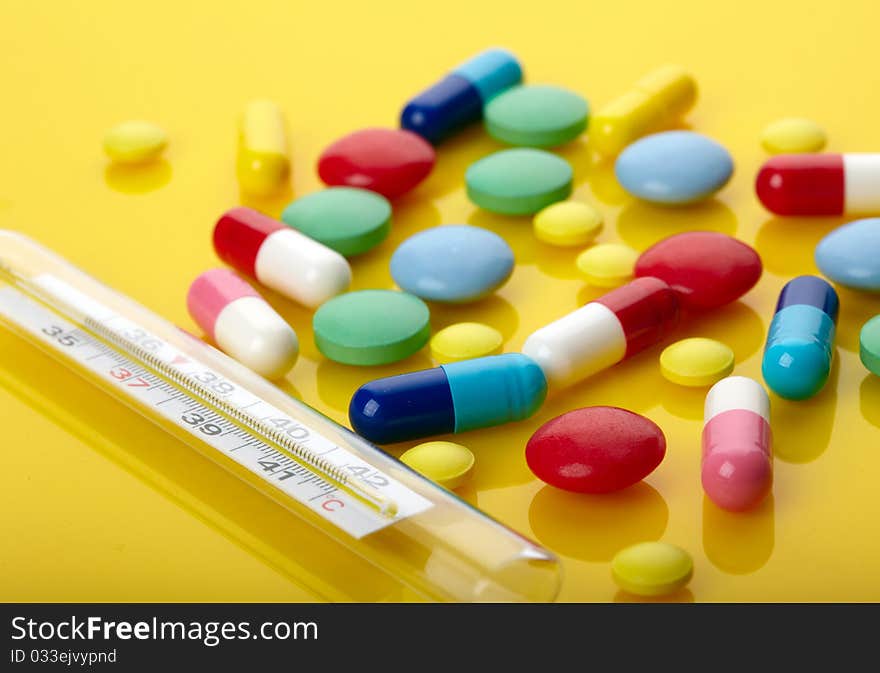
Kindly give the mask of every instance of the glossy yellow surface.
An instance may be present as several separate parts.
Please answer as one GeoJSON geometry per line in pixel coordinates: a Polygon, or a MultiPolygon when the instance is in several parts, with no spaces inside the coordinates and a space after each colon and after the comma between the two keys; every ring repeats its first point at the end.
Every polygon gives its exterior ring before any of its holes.
{"type": "Polygon", "coordinates": [[[410,448],[400,456],[400,460],[418,472],[449,489],[456,489],[466,481],[470,474],[475,462],[475,458],[472,452],[466,447],[458,443],[446,441],[429,441],[410,448]]]}
{"type": "Polygon", "coordinates": [[[668,381],[684,386],[699,387],[710,386],[730,374],[733,370],[735,362],[734,352],[729,346],[717,340],[698,337],[694,337],[678,341],[666,347],[661,354],[659,359],[661,372],[668,381]]]}
{"type": "Polygon", "coordinates": [[[504,337],[497,329],[481,323],[468,322],[450,325],[438,331],[432,336],[429,344],[432,357],[437,362],[442,364],[491,355],[500,353],[504,342],[504,337]]]}
{"type": "MultiPolygon", "coordinates": [[[[737,164],[734,178],[715,198],[695,206],[667,210],[630,199],[615,182],[611,163],[595,161],[585,139],[559,150],[574,165],[575,198],[595,203],[606,219],[599,242],[622,242],[641,251],[664,236],[688,229],[721,230],[757,246],[767,270],[757,287],[733,305],[683,324],[668,342],[695,335],[722,340],[736,352],[735,373],[760,379],[760,352],[781,286],[796,274],[815,273],[812,248],[844,218],[780,219],[764,211],[753,195],[754,174],[767,156],[756,141],[767,122],[793,111],[821,120],[831,136],[830,151],[876,151],[880,146],[880,88],[865,85],[864,57],[874,51],[880,6],[871,0],[714,3],[678,0],[662,3],[548,3],[541,14],[509,11],[509,3],[449,1],[442,8],[410,3],[331,3],[251,2],[218,10],[216,3],[156,1],[146,13],[131,4],[108,1],[87,3],[1,3],[3,120],[0,130],[0,227],[19,229],[188,330],[196,330],[186,312],[184,294],[193,277],[218,263],[209,241],[216,216],[241,202],[235,172],[238,118],[248,100],[266,96],[278,102],[289,120],[293,170],[290,186],[272,200],[245,200],[277,216],[292,197],[320,189],[313,162],[325,146],[347,132],[372,125],[394,126],[403,101],[487,45],[505,44],[523,59],[530,82],[552,81],[582,93],[597,110],[658,64],[681,63],[697,77],[701,94],[686,123],[728,146],[737,164]],[[172,139],[164,158],[138,170],[109,164],[100,147],[105,129],[131,118],[153,119],[172,139]]],[[[678,545],[694,556],[694,578],[668,599],[690,601],[880,600],[880,377],[869,375],[858,359],[858,329],[880,310],[880,298],[840,289],[841,309],[834,367],[827,388],[806,403],[773,398],[774,494],[752,513],[728,514],[706,501],[699,483],[703,392],[665,382],[657,364],[660,345],[549,399],[533,419],[456,438],[475,453],[479,468],[459,493],[476,505],[561,554],[565,575],[560,600],[633,600],[611,580],[610,561],[621,548],[657,539],[678,545]],[[623,405],[661,425],[669,443],[665,460],[642,484],[605,497],[560,492],[534,479],[523,457],[525,442],[541,424],[565,411],[593,404],[623,405]]],[[[374,600],[413,598],[364,566],[303,549],[284,510],[0,329],[0,419],[5,436],[0,462],[1,599],[12,600],[310,600],[300,580],[310,573],[324,581],[327,596],[374,600]]],[[[392,232],[384,244],[353,262],[355,289],[392,286],[387,259],[398,244],[420,229],[456,221],[486,227],[506,238],[518,257],[512,277],[495,295],[471,306],[431,306],[434,330],[458,321],[486,322],[504,334],[506,351],[516,351],[530,332],[604,292],[586,284],[574,264],[577,251],[536,244],[528,218],[499,217],[476,209],[465,196],[463,174],[470,162],[500,148],[477,126],[440,148],[436,170],[416,191],[395,202],[392,232]]],[[[267,292],[268,300],[298,331],[303,353],[283,387],[342,423],[354,388],[371,378],[433,365],[427,350],[392,366],[356,369],[322,359],[313,345],[310,312],[267,292]]]]}
{"type": "Polygon", "coordinates": [[[622,285],[633,278],[635,264],[639,256],[639,252],[628,246],[616,243],[601,243],[587,249],[577,256],[576,265],[591,286],[602,288],[612,288],[622,285]]]}
{"type": "Polygon", "coordinates": [[[827,142],[827,135],[823,128],[818,124],[810,119],[789,117],[777,120],[767,125],[761,135],[761,144],[766,151],[773,154],[784,153],[800,153],[819,152],[824,148],[827,142]]]}
{"type": "Polygon", "coordinates": [[[588,203],[573,201],[563,201],[548,206],[535,215],[533,221],[533,229],[536,238],[542,242],[563,247],[585,245],[594,239],[602,229],[602,215],[597,209],[588,203]]]}
{"type": "Polygon", "coordinates": [[[136,164],[151,161],[157,158],[167,146],[168,140],[166,132],[159,126],[150,122],[139,120],[131,120],[116,125],[108,130],[104,138],[104,152],[114,162],[125,164],[136,164]]]}
{"type": "Polygon", "coordinates": [[[681,590],[691,578],[693,571],[693,561],[686,551],[674,545],[660,542],[647,542],[637,544],[620,551],[612,560],[612,577],[624,591],[640,596],[663,596],[681,590]]]}

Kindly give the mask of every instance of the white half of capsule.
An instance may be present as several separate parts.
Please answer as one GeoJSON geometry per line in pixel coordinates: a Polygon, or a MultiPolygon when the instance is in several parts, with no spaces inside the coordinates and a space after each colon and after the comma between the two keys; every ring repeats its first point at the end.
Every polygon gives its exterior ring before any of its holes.
{"type": "Polygon", "coordinates": [[[616,315],[601,303],[591,302],[531,334],[526,340],[521,351],[537,362],[542,369],[550,387],[563,387],[573,384],[621,361],[625,356],[627,345],[624,329],[616,315]]]}
{"type": "Polygon", "coordinates": [[[875,213],[880,212],[880,153],[854,153],[842,155],[844,170],[844,187],[845,213],[875,213]]]}
{"type": "Polygon", "coordinates": [[[351,283],[352,273],[348,261],[339,253],[293,229],[285,228],[271,233],[263,242],[257,254],[254,266],[257,280],[287,297],[310,308],[316,308],[331,298],[348,290],[351,283]]]}
{"type": "Polygon", "coordinates": [[[770,419],[770,403],[769,398],[763,386],[751,378],[740,376],[732,376],[723,379],[715,384],[708,393],[705,401],[704,422],[708,423],[711,419],[727,411],[736,410],[744,410],[751,411],[761,416],[769,423],[770,419]]]}
{"type": "Polygon", "coordinates": [[[294,331],[268,303],[259,296],[243,296],[229,303],[219,312],[214,325],[214,338],[220,349],[252,370],[270,379],[282,378],[295,364],[299,350],[298,339],[294,331]]]}

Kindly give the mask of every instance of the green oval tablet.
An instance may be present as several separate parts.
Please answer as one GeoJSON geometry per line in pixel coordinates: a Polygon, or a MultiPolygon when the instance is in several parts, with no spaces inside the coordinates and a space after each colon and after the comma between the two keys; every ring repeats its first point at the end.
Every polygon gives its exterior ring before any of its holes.
{"type": "Polygon", "coordinates": [[[860,334],[860,357],[862,362],[869,371],[876,375],[880,376],[880,315],[878,315],[868,321],[862,328],[860,334]]]}
{"type": "Polygon", "coordinates": [[[393,363],[412,355],[426,344],[430,336],[429,309],[422,300],[410,294],[392,290],[363,290],[339,295],[323,304],[314,315],[313,324],[315,343],[320,352],[330,359],[340,363],[363,366],[393,363]]]}
{"type": "Polygon", "coordinates": [[[352,256],[364,253],[381,243],[389,235],[392,209],[387,199],[380,194],[364,189],[348,187],[331,187],[294,200],[284,209],[281,218],[286,224],[345,256],[352,256]]]}
{"type": "Polygon", "coordinates": [[[509,215],[526,215],[533,214],[550,204],[567,198],[571,194],[573,172],[567,161],[546,151],[528,148],[517,148],[496,152],[477,161],[467,169],[465,178],[468,196],[474,204],[489,211],[509,215]]]}
{"type": "Polygon", "coordinates": [[[523,85],[509,89],[491,100],[484,110],[485,127],[490,136],[502,142],[517,146],[538,147],[552,147],[564,144],[576,138],[587,128],[589,108],[586,100],[578,94],[558,86],[548,85],[523,85]]]}

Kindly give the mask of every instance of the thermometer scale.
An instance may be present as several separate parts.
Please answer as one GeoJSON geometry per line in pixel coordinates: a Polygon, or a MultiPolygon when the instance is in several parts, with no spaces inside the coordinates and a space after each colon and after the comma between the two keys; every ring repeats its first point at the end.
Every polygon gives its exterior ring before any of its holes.
{"type": "Polygon", "coordinates": [[[558,590],[559,566],[554,556],[414,472],[369,443],[286,394],[246,368],[76,269],[59,257],[19,234],[0,231],[0,322],[243,479],[369,561],[433,600],[551,600],[558,590]]]}

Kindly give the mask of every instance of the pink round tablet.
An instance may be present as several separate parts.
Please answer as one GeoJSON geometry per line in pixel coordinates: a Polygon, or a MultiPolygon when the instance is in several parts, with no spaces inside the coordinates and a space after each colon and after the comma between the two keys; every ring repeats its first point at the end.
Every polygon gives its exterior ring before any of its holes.
{"type": "Polygon", "coordinates": [[[354,132],[338,140],[325,149],[318,160],[318,174],[327,185],[357,187],[377,192],[391,199],[395,198],[411,190],[429,175],[435,163],[435,153],[433,147],[417,134],[405,130],[378,128],[370,128],[354,132]]]}
{"type": "Polygon", "coordinates": [[[633,485],[651,473],[665,457],[666,442],[662,430],[649,419],[624,409],[606,406],[595,406],[574,410],[548,421],[533,434],[526,447],[526,460],[533,473],[544,482],[564,490],[594,494],[611,492],[633,485]]]}
{"type": "Polygon", "coordinates": [[[694,231],[674,235],[659,242],[641,254],[635,266],[635,277],[653,276],[665,281],[677,294],[682,307],[689,310],[700,311],[715,308],[736,300],[756,284],[762,274],[762,262],[756,251],[744,242],[719,232],[694,231]]]}

